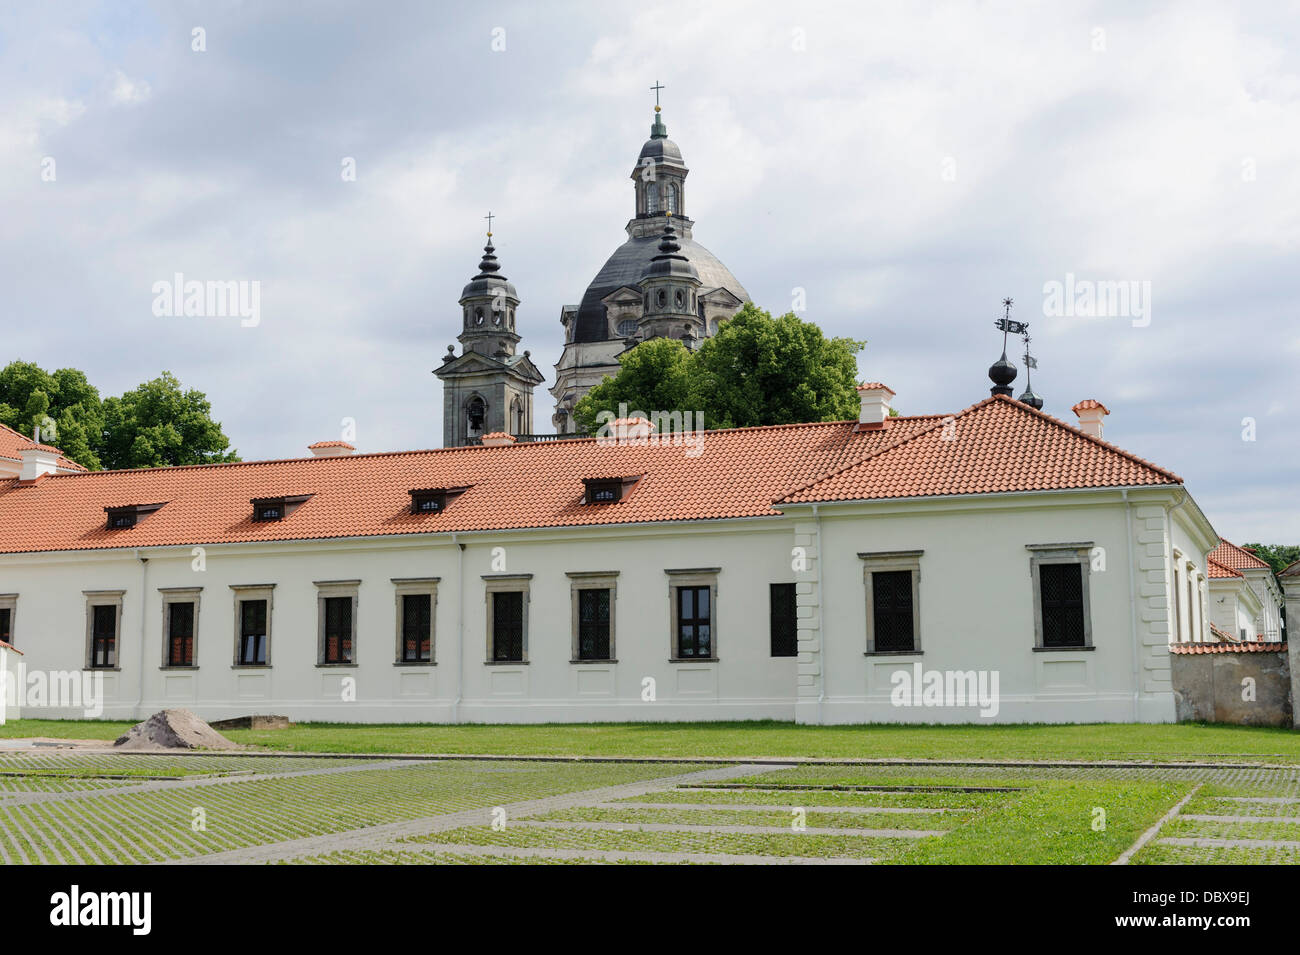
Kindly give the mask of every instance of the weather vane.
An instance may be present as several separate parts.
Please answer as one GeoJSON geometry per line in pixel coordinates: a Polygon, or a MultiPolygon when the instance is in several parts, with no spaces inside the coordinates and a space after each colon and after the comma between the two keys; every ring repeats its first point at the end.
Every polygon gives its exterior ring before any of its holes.
{"type": "Polygon", "coordinates": [[[1004,332],[1004,353],[1006,348],[1008,334],[1015,334],[1022,335],[1027,334],[1029,327],[1028,323],[1023,323],[1010,319],[1010,310],[1014,303],[1012,298],[1008,297],[1003,299],[1004,317],[995,321],[995,327],[1004,332]]]}

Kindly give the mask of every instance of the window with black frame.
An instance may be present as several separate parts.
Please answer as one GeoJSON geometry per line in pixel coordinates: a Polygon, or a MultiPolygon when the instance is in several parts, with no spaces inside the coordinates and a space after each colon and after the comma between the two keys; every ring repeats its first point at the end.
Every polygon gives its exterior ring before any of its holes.
{"type": "Polygon", "coordinates": [[[524,593],[520,591],[497,591],[492,594],[492,615],[493,623],[492,646],[492,662],[523,662],[523,613],[524,593]]]}
{"type": "Polygon", "coordinates": [[[353,657],[353,600],[350,596],[324,597],[324,628],[322,652],[322,664],[351,664],[353,657]]]}
{"type": "Polygon", "coordinates": [[[192,602],[168,602],[167,612],[168,624],[168,650],[167,665],[177,667],[189,667],[194,665],[195,610],[197,606],[192,602]]]}
{"type": "Polygon", "coordinates": [[[677,657],[681,659],[708,659],[712,657],[712,623],[711,588],[707,586],[679,586],[677,590],[677,657]]]}
{"type": "Polygon", "coordinates": [[[610,616],[612,591],[607,588],[583,589],[578,592],[578,660],[610,660],[610,616]]]}
{"type": "Polygon", "coordinates": [[[12,608],[7,607],[0,607],[0,640],[13,646],[12,622],[13,616],[12,608]]]}
{"type": "Polygon", "coordinates": [[[914,651],[913,590],[913,576],[910,570],[876,571],[871,573],[874,645],[876,652],[914,651]]]}
{"type": "Polygon", "coordinates": [[[242,666],[259,666],[267,664],[268,638],[268,601],[264,599],[240,600],[240,636],[238,652],[238,664],[242,666]]]}
{"type": "Polygon", "coordinates": [[[797,657],[797,606],[796,585],[792,583],[774,583],[769,585],[770,599],[770,656],[775,657],[797,657]]]}
{"type": "Polygon", "coordinates": [[[118,615],[117,605],[95,605],[92,609],[92,631],[90,668],[115,668],[117,664],[116,651],[118,615]]]}
{"type": "Polygon", "coordinates": [[[1077,562],[1065,563],[1044,563],[1038,566],[1042,633],[1042,646],[1047,647],[1082,647],[1086,645],[1083,590],[1083,566],[1077,562]]]}
{"type": "Polygon", "coordinates": [[[402,594],[402,662],[407,663],[429,662],[431,658],[432,595],[428,593],[402,594]]]}

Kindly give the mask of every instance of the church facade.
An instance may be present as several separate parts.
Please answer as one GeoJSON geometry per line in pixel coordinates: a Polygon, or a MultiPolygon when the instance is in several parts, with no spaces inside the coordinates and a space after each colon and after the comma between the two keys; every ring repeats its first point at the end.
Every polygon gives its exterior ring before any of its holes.
{"type": "MultiPolygon", "coordinates": [[[[550,391],[555,403],[551,422],[558,435],[574,434],[573,409],[579,399],[606,377],[618,374],[618,356],[642,341],[671,336],[693,349],[750,299],[746,291],[724,264],[694,239],[694,221],[686,213],[686,179],[689,172],[679,147],[669,136],[657,105],[653,125],[630,174],[634,187],[634,215],[626,224],[627,238],[601,268],[576,305],[563,305],[560,316],[565,342],[550,391]]],[[[479,272],[462,292],[462,354],[457,357],[453,346],[435,373],[444,383],[444,447],[481,442],[483,435],[501,433],[526,440],[533,439],[533,388],[544,380],[526,352],[516,357],[515,311],[520,301],[514,286],[503,277],[490,238],[479,272]]]]}

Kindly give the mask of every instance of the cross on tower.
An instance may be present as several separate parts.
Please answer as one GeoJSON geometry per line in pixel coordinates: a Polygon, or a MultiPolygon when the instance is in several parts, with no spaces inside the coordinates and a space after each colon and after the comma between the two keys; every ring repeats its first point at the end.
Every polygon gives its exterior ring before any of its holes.
{"type": "Polygon", "coordinates": [[[660,84],[658,80],[656,80],[656,84],[649,89],[655,92],[656,100],[656,104],[655,108],[656,112],[660,112],[659,91],[667,87],[660,84]]]}
{"type": "Polygon", "coordinates": [[[490,238],[492,235],[492,222],[494,215],[490,212],[484,217],[488,223],[488,227],[487,236],[490,238]]]}

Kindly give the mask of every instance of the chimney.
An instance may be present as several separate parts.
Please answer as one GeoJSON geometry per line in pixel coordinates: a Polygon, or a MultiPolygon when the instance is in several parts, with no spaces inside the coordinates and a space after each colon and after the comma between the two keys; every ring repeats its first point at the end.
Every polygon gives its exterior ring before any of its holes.
{"type": "Polygon", "coordinates": [[[20,480],[31,481],[48,474],[53,474],[58,472],[61,453],[59,449],[47,445],[35,443],[27,443],[19,447],[21,462],[20,480]]]}
{"type": "Polygon", "coordinates": [[[484,435],[481,439],[481,445],[488,447],[494,447],[511,445],[517,442],[515,437],[506,432],[492,432],[484,435]]]}
{"type": "Polygon", "coordinates": [[[1103,436],[1103,417],[1109,414],[1108,409],[1098,401],[1094,399],[1084,399],[1071,408],[1078,417],[1080,430],[1089,435],[1101,440],[1103,436]]]}
{"type": "Polygon", "coordinates": [[[356,450],[354,446],[344,441],[323,441],[310,445],[308,449],[314,457],[323,458],[339,457],[352,455],[356,450]]]}
{"type": "Polygon", "coordinates": [[[887,386],[878,382],[869,382],[857,387],[861,403],[860,407],[859,424],[871,428],[884,428],[888,420],[890,409],[890,399],[896,394],[887,386]]]}

